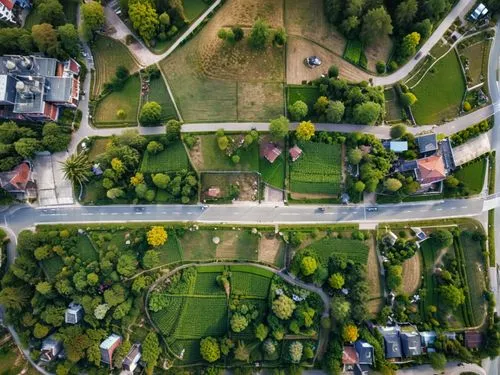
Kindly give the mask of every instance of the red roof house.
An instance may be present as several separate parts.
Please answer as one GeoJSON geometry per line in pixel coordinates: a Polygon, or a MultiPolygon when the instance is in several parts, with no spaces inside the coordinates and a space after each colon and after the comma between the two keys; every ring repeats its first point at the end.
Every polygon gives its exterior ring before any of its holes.
{"type": "Polygon", "coordinates": [[[342,362],[344,367],[344,371],[352,370],[353,369],[355,365],[359,363],[359,359],[358,354],[354,346],[344,346],[343,351],[342,358],[342,362]]]}
{"type": "Polygon", "coordinates": [[[293,162],[297,160],[302,154],[302,150],[296,145],[294,145],[289,151],[290,156],[293,162]]]}
{"type": "Polygon", "coordinates": [[[12,10],[14,6],[14,1],[8,0],[0,0],[0,4],[3,4],[8,10],[12,10]]]}
{"type": "Polygon", "coordinates": [[[218,198],[220,195],[221,191],[219,187],[210,187],[207,192],[207,196],[208,196],[212,198],[218,198]]]}
{"type": "Polygon", "coordinates": [[[444,180],[446,177],[446,172],[445,165],[443,159],[441,155],[434,155],[428,157],[417,160],[417,178],[422,185],[430,184],[444,180]]]}
{"type": "Polygon", "coordinates": [[[476,331],[466,331],[464,335],[465,339],[465,346],[470,349],[477,349],[481,346],[482,342],[482,336],[480,332],[476,331]]]}
{"type": "Polygon", "coordinates": [[[281,155],[282,151],[282,150],[275,145],[271,143],[267,143],[269,144],[264,145],[263,152],[264,157],[271,163],[272,163],[281,155]]]}

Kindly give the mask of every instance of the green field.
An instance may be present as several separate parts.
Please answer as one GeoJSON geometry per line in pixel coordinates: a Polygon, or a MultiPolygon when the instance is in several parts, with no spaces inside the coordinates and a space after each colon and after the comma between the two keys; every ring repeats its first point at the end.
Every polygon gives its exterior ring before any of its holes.
{"type": "Polygon", "coordinates": [[[218,235],[220,238],[221,233],[217,231],[207,230],[191,232],[179,238],[180,243],[182,250],[182,257],[184,261],[191,260],[199,260],[214,259],[217,245],[213,243],[212,239],[218,235]]]}
{"type": "Polygon", "coordinates": [[[324,194],[335,195],[340,193],[341,185],[341,146],[336,144],[332,145],[308,142],[299,144],[299,146],[303,151],[302,156],[290,165],[290,190],[297,193],[318,194],[324,194]]]}
{"type": "Polygon", "coordinates": [[[363,48],[361,41],[357,40],[348,40],[343,56],[346,60],[354,64],[359,64],[363,48]]]}
{"type": "Polygon", "coordinates": [[[435,276],[434,276],[433,272],[434,268],[433,266],[438,252],[438,249],[433,246],[431,241],[427,240],[422,243],[420,249],[422,255],[423,263],[423,282],[422,287],[426,289],[426,293],[424,298],[422,300],[423,311],[427,311],[428,306],[438,306],[438,296],[435,276]]]}
{"type": "Polygon", "coordinates": [[[150,89],[148,96],[148,101],[154,101],[161,105],[162,109],[162,121],[166,121],[172,119],[177,119],[177,114],[174,106],[171,100],[168,92],[164,82],[161,76],[159,78],[151,80],[150,85],[149,83],[150,89]]]}
{"type": "Polygon", "coordinates": [[[185,15],[188,21],[192,22],[193,21],[199,17],[209,6],[207,2],[202,0],[184,0],[183,3],[185,15]]]}
{"type": "Polygon", "coordinates": [[[358,240],[346,239],[324,238],[311,244],[308,248],[314,249],[322,261],[326,262],[330,256],[335,255],[341,256],[362,264],[367,264],[369,248],[364,242],[358,240]]]}
{"type": "Polygon", "coordinates": [[[474,44],[460,51],[461,55],[467,58],[468,62],[468,69],[466,74],[469,79],[468,86],[472,87],[476,85],[481,82],[481,77],[486,82],[487,74],[487,63],[483,64],[484,59],[488,60],[489,48],[491,41],[487,40],[474,44]]]}
{"type": "Polygon", "coordinates": [[[95,110],[94,118],[94,122],[97,127],[109,125],[132,126],[136,126],[139,106],[141,85],[139,77],[135,75],[128,78],[122,90],[112,92],[99,102],[95,110]],[[117,111],[121,109],[125,111],[125,119],[117,119],[117,111]]]}
{"type": "Polygon", "coordinates": [[[200,267],[197,274],[194,292],[195,295],[210,295],[215,294],[220,295],[220,294],[224,295],[224,289],[217,282],[216,278],[218,274],[222,273],[223,269],[222,266],[218,273],[214,272],[199,272],[204,269],[204,267],[200,267]]]}
{"type": "Polygon", "coordinates": [[[80,235],[78,238],[77,244],[72,253],[74,255],[78,258],[85,262],[98,261],[98,254],[94,248],[89,238],[85,235],[80,235]]]}
{"type": "Polygon", "coordinates": [[[298,100],[305,102],[308,106],[311,113],[314,105],[319,97],[320,97],[319,88],[315,86],[305,85],[287,85],[288,101],[289,106],[293,104],[298,100]]]}
{"type": "Polygon", "coordinates": [[[474,161],[459,169],[452,174],[462,183],[463,183],[465,188],[469,191],[471,195],[475,195],[480,193],[483,187],[485,178],[486,170],[486,158],[481,158],[481,159],[474,161]]]}
{"type": "Polygon", "coordinates": [[[217,142],[217,137],[214,135],[203,135],[199,136],[201,144],[203,159],[203,166],[199,169],[206,172],[207,170],[214,171],[259,171],[259,147],[256,141],[246,149],[242,147],[238,150],[238,154],[240,157],[240,161],[238,164],[234,164],[229,157],[224,154],[219,148],[217,142]]]}
{"type": "Polygon", "coordinates": [[[145,151],[140,168],[140,172],[147,173],[174,172],[182,170],[188,170],[190,167],[189,161],[183,144],[180,140],[171,144],[170,144],[162,151],[155,155],[145,151]]]}
{"type": "MultiPolygon", "coordinates": [[[[91,89],[92,97],[98,96],[102,91],[104,83],[109,82],[115,74],[117,66],[125,66],[131,73],[137,70],[137,66],[126,46],[118,41],[102,35],[97,35],[91,47],[95,66],[95,74],[94,85],[91,89]]],[[[116,111],[110,114],[112,116],[116,116],[116,111]]],[[[136,94],[138,100],[139,94],[139,89],[136,94]]]]}
{"type": "Polygon", "coordinates": [[[199,339],[208,336],[223,336],[227,329],[227,302],[225,294],[216,295],[197,297],[185,297],[183,309],[181,315],[174,333],[174,338],[191,339],[199,339]]]}
{"type": "Polygon", "coordinates": [[[270,277],[247,272],[236,271],[232,270],[231,279],[231,285],[234,291],[240,293],[244,295],[249,296],[256,298],[264,298],[268,295],[270,283],[270,277]]]}
{"type": "Polygon", "coordinates": [[[402,116],[402,108],[399,102],[396,92],[394,88],[384,90],[386,112],[386,119],[389,121],[400,121],[402,116]]]}
{"type": "Polygon", "coordinates": [[[285,175],[285,159],[282,153],[272,164],[265,158],[260,158],[260,171],[262,178],[263,182],[280,189],[284,189],[285,175]]]}
{"type": "Polygon", "coordinates": [[[62,269],[64,267],[64,263],[61,257],[57,255],[55,255],[51,257],[42,261],[42,267],[47,276],[48,280],[54,280],[57,275],[62,269]]]}
{"type": "Polygon", "coordinates": [[[160,264],[166,264],[181,261],[182,259],[182,253],[177,240],[174,232],[170,232],[167,242],[163,245],[155,249],[159,252],[160,264]]]}
{"type": "Polygon", "coordinates": [[[89,161],[93,162],[95,160],[97,156],[105,152],[106,152],[106,147],[110,140],[109,138],[96,138],[98,139],[94,139],[89,151],[88,152],[88,157],[89,161]]]}
{"type": "Polygon", "coordinates": [[[447,119],[451,119],[457,116],[462,98],[465,91],[465,84],[458,59],[454,51],[452,51],[443,58],[427,73],[419,84],[412,89],[417,98],[417,102],[413,105],[412,110],[415,119],[418,124],[434,124],[442,122],[447,119]]]}

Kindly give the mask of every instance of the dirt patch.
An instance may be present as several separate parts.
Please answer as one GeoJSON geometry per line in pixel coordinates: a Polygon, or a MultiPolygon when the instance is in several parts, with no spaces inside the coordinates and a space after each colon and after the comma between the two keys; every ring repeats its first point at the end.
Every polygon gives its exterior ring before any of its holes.
{"type": "Polygon", "coordinates": [[[367,282],[369,286],[369,294],[368,311],[372,316],[376,316],[380,310],[383,300],[383,294],[381,282],[380,267],[377,256],[376,249],[376,245],[375,236],[364,243],[368,245],[369,249],[367,265],[367,282]]]}
{"type": "Polygon", "coordinates": [[[284,260],[279,259],[282,255],[283,244],[281,240],[270,233],[269,235],[265,235],[259,239],[259,244],[258,261],[270,264],[280,264],[284,260]]]}
{"type": "Polygon", "coordinates": [[[387,62],[390,56],[393,46],[393,42],[389,35],[385,35],[385,36],[379,39],[376,43],[366,47],[364,51],[368,61],[368,70],[375,72],[376,70],[376,63],[379,61],[387,62]]]}
{"type": "Polygon", "coordinates": [[[235,200],[240,201],[254,201],[258,200],[259,191],[258,186],[258,177],[256,173],[243,173],[239,174],[219,173],[203,173],[201,176],[201,187],[202,185],[201,200],[204,202],[208,201],[217,202],[217,201],[226,202],[232,200],[231,196],[231,191],[238,187],[239,193],[235,200]]]}
{"type": "Polygon", "coordinates": [[[327,194],[314,194],[300,193],[290,192],[290,195],[292,199],[300,200],[305,199],[328,199],[337,198],[337,195],[327,194]]]}
{"type": "Polygon", "coordinates": [[[418,289],[420,287],[422,271],[422,263],[420,254],[416,253],[412,258],[408,259],[403,262],[403,270],[402,274],[403,276],[402,289],[403,293],[409,295],[413,295],[418,289]]]}
{"type": "Polygon", "coordinates": [[[219,245],[217,245],[216,252],[216,257],[223,259],[231,259],[235,258],[235,253],[234,249],[236,248],[238,236],[236,235],[227,235],[225,232],[222,237],[219,245]]]}
{"type": "Polygon", "coordinates": [[[190,149],[189,150],[189,157],[194,169],[198,171],[202,169],[204,165],[204,162],[202,150],[202,139],[201,137],[197,137],[197,141],[195,145],[190,149]]]}
{"type": "Polygon", "coordinates": [[[257,121],[260,119],[265,118],[272,119],[284,114],[284,91],[282,83],[245,82],[240,82],[238,85],[238,104],[237,108],[239,121],[257,121]]]}
{"type": "Polygon", "coordinates": [[[226,25],[238,25],[247,27],[251,27],[257,18],[261,18],[268,22],[273,27],[283,26],[283,1],[275,0],[228,0],[219,12],[223,12],[224,17],[222,18],[226,21],[226,25]]]}
{"type": "Polygon", "coordinates": [[[316,79],[327,72],[329,66],[334,65],[339,66],[340,77],[352,81],[357,82],[370,79],[370,75],[362,70],[347,62],[339,55],[321,46],[301,37],[289,36],[287,43],[287,83],[292,84],[300,84],[304,81],[310,81],[316,79]],[[322,61],[322,65],[318,68],[310,69],[304,62],[304,58],[315,55],[319,57],[322,61]]]}

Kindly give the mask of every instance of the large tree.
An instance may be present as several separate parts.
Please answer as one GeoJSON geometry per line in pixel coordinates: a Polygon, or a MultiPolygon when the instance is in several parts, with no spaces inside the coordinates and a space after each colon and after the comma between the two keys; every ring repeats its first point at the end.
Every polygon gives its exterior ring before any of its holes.
{"type": "Polygon", "coordinates": [[[339,123],[341,122],[344,115],[345,109],[345,108],[344,104],[340,101],[330,101],[327,108],[325,113],[326,115],[326,119],[328,122],[335,123],[339,123]]]}
{"type": "Polygon", "coordinates": [[[398,27],[402,28],[406,28],[411,25],[417,13],[418,9],[418,4],[416,0],[405,0],[398,5],[396,9],[395,16],[395,23],[398,27]]]}
{"type": "Polygon", "coordinates": [[[271,30],[268,24],[262,18],[258,18],[255,22],[250,32],[249,38],[249,42],[252,47],[256,49],[264,49],[267,45],[270,39],[271,34],[271,30]]]}
{"type": "Polygon", "coordinates": [[[141,124],[148,125],[153,125],[157,124],[161,122],[162,114],[162,109],[161,105],[156,102],[153,101],[145,103],[140,112],[140,117],[139,117],[141,124]]]}
{"type": "Polygon", "coordinates": [[[203,359],[209,362],[213,362],[217,361],[220,357],[221,353],[219,344],[216,338],[210,337],[205,337],[200,342],[200,353],[203,359]]]}
{"type": "Polygon", "coordinates": [[[143,341],[142,346],[142,359],[147,365],[146,372],[148,375],[153,374],[154,368],[157,364],[158,358],[161,352],[161,348],[159,342],[157,334],[154,332],[150,332],[143,341]]]}
{"type": "Polygon", "coordinates": [[[70,56],[75,57],[78,55],[79,45],[79,38],[77,30],[73,24],[67,24],[58,27],[57,30],[62,47],[70,56]]]}
{"type": "Polygon", "coordinates": [[[454,285],[444,285],[439,287],[439,294],[441,298],[443,303],[453,310],[457,308],[457,307],[465,302],[465,297],[463,289],[458,288],[454,285]]]}
{"type": "Polygon", "coordinates": [[[47,0],[40,2],[37,6],[37,11],[40,18],[39,23],[48,23],[54,26],[58,26],[65,23],[65,16],[63,7],[58,0],[47,0]]]}
{"type": "Polygon", "coordinates": [[[81,5],[81,10],[83,18],[83,29],[86,39],[93,39],[94,33],[103,27],[105,22],[104,10],[100,3],[95,1],[91,1],[85,3],[81,5]]]}
{"type": "Polygon", "coordinates": [[[129,16],[134,28],[138,31],[139,34],[145,41],[148,44],[151,39],[156,35],[158,29],[159,21],[156,9],[152,6],[150,2],[135,2],[129,5],[129,16]]]}
{"type": "Polygon", "coordinates": [[[364,124],[373,125],[378,119],[381,113],[381,108],[380,104],[373,102],[369,101],[364,103],[356,105],[354,108],[353,115],[354,122],[360,124],[364,124]]]}
{"type": "Polygon", "coordinates": [[[309,141],[315,133],[315,126],[309,121],[302,121],[297,127],[296,132],[296,136],[299,141],[309,141]]]}
{"type": "Polygon", "coordinates": [[[308,107],[306,103],[300,100],[296,100],[291,106],[289,106],[288,110],[292,119],[292,120],[299,121],[303,119],[307,116],[308,111],[308,107]]]}
{"type": "Polygon", "coordinates": [[[369,10],[363,17],[363,22],[362,29],[360,35],[363,41],[368,44],[372,44],[381,38],[389,34],[392,34],[392,30],[393,30],[391,18],[384,7],[380,5],[380,7],[369,10]]]}
{"type": "Polygon", "coordinates": [[[279,118],[271,120],[270,124],[269,129],[270,134],[273,139],[278,140],[283,138],[288,134],[289,130],[289,121],[286,117],[282,116],[279,117],[279,118]]]}
{"type": "Polygon", "coordinates": [[[60,52],[59,50],[60,46],[57,37],[57,33],[53,26],[47,23],[32,26],[32,37],[34,42],[36,46],[40,52],[46,53],[52,56],[56,56],[60,52]]]}
{"type": "Polygon", "coordinates": [[[88,159],[87,155],[83,153],[75,153],[69,157],[65,162],[61,162],[62,166],[61,168],[63,172],[65,178],[69,180],[74,184],[82,184],[88,181],[89,177],[92,175],[91,168],[91,164],[88,159]]]}

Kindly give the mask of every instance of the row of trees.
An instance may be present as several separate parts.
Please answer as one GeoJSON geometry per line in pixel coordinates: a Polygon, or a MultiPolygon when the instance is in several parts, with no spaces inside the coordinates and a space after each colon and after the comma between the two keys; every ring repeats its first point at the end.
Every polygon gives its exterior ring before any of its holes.
{"type": "MultiPolygon", "coordinates": [[[[266,48],[272,40],[275,45],[282,46],[286,43],[287,37],[286,31],[282,26],[273,31],[265,20],[258,18],[255,22],[249,34],[248,41],[251,47],[258,50],[261,50],[266,48]]],[[[230,28],[224,27],[219,30],[217,34],[220,39],[224,40],[227,44],[232,45],[240,41],[244,38],[244,32],[242,28],[238,26],[235,26],[230,28]]]]}

